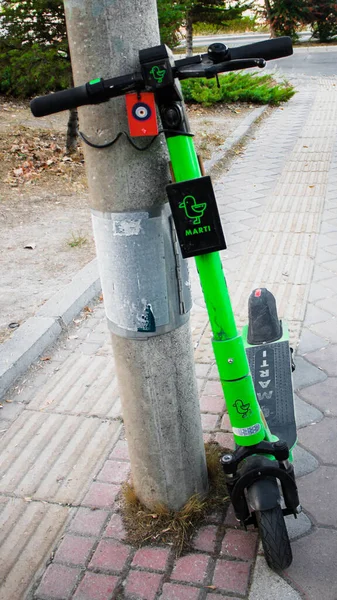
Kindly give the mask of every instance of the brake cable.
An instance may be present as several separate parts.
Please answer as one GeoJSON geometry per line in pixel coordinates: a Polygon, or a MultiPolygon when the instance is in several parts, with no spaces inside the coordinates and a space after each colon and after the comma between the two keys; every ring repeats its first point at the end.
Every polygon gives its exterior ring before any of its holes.
{"type": "Polygon", "coordinates": [[[167,129],[158,130],[158,134],[151,139],[149,143],[144,146],[140,147],[135,144],[132,139],[127,132],[123,131],[118,133],[115,138],[111,141],[100,145],[96,144],[91,141],[79,130],[79,134],[82,140],[89,146],[93,148],[100,149],[104,149],[110,147],[116,143],[123,135],[127,138],[128,142],[138,151],[144,151],[150,148],[152,144],[160,134],[164,133],[169,133],[177,135],[182,135],[192,137],[195,135],[192,133],[188,133],[183,131],[167,129]]]}

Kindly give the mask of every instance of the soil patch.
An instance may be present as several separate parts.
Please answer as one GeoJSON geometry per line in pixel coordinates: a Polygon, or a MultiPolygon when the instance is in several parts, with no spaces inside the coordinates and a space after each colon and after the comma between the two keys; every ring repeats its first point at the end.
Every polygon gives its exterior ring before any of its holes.
{"type": "MultiPolygon", "coordinates": [[[[39,119],[33,118],[27,102],[14,102],[1,97],[0,102],[1,118],[0,131],[0,221],[1,225],[0,256],[1,281],[0,296],[0,344],[10,336],[15,326],[19,325],[35,313],[42,304],[71,280],[75,273],[95,256],[83,155],[81,148],[69,157],[65,151],[65,141],[68,112],[39,119]]],[[[205,159],[209,158],[242,121],[255,107],[237,103],[208,109],[193,105],[188,108],[189,117],[198,153],[205,159]]]]}

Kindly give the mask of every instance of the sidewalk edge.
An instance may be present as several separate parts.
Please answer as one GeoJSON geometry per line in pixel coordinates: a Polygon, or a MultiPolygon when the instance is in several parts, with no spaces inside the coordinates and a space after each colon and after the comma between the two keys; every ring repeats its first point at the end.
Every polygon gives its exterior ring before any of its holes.
{"type": "Polygon", "coordinates": [[[3,343],[0,347],[0,399],[20,376],[24,374],[28,369],[44,352],[48,347],[56,341],[65,327],[69,325],[82,309],[100,293],[101,287],[98,271],[97,259],[95,258],[78,272],[74,276],[71,282],[58,292],[39,309],[35,316],[28,318],[19,329],[14,332],[11,338],[3,343]]]}

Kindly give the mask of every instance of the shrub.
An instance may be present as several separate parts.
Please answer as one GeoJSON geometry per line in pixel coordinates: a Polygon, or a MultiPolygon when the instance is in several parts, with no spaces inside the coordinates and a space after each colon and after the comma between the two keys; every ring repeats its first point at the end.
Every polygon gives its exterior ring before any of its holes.
{"type": "Polygon", "coordinates": [[[286,82],[276,84],[271,75],[265,75],[261,76],[256,73],[231,73],[226,75],[219,75],[219,81],[220,87],[217,86],[216,80],[200,79],[191,79],[182,81],[182,86],[184,97],[186,102],[195,103],[200,103],[204,106],[209,106],[218,102],[236,102],[238,101],[277,105],[284,101],[288,100],[294,95],[295,91],[293,87],[286,82]]]}
{"type": "Polygon", "coordinates": [[[31,46],[24,46],[20,49],[10,49],[0,48],[0,92],[18,97],[29,97],[37,94],[41,94],[66,88],[71,85],[71,73],[70,62],[54,47],[44,47],[38,44],[34,44],[31,46]]]}

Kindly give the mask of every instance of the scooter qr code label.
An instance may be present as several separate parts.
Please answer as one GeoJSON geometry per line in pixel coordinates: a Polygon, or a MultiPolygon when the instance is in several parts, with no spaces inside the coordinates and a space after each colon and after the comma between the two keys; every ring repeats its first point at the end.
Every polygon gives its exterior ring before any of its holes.
{"type": "Polygon", "coordinates": [[[255,424],[255,425],[245,428],[237,428],[233,427],[233,432],[234,434],[240,436],[244,436],[242,437],[253,435],[257,433],[261,430],[261,425],[259,424],[255,424]]]}

